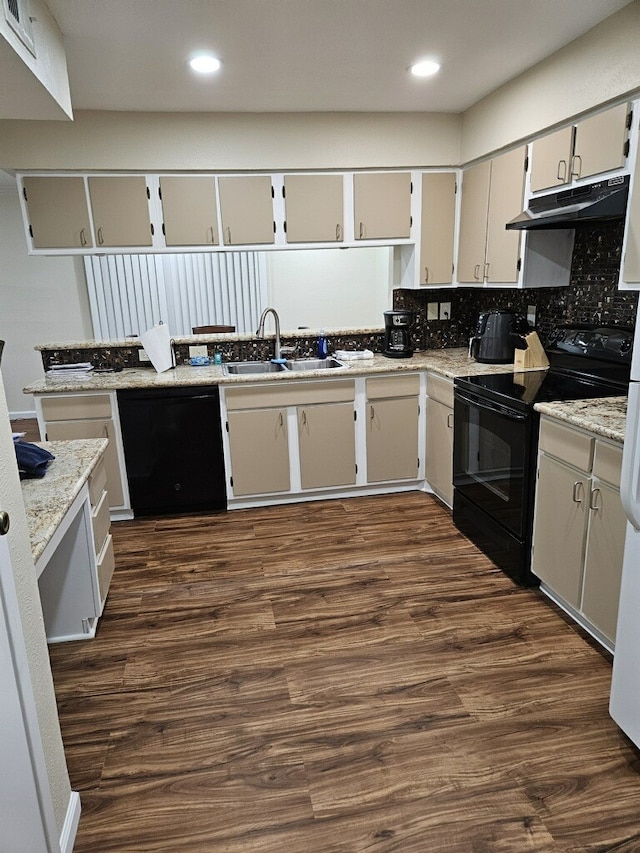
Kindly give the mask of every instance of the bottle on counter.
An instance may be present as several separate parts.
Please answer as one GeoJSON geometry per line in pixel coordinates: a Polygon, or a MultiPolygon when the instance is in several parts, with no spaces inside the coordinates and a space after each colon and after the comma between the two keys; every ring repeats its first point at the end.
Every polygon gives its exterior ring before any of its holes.
{"type": "Polygon", "coordinates": [[[320,332],[317,343],[317,354],[318,358],[323,359],[327,358],[328,352],[328,348],[327,339],[324,330],[320,330],[320,332]]]}

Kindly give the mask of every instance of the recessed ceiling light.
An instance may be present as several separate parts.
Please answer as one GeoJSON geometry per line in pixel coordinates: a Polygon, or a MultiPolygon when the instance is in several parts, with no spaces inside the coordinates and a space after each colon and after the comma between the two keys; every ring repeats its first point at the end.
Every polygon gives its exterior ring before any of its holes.
{"type": "Polygon", "coordinates": [[[200,54],[189,60],[189,66],[195,71],[202,74],[208,74],[216,72],[221,66],[221,61],[212,55],[206,54],[200,54]]]}
{"type": "Polygon", "coordinates": [[[423,60],[416,63],[410,67],[410,70],[413,75],[420,77],[426,77],[431,76],[440,70],[440,65],[438,62],[431,60],[423,60]]]}

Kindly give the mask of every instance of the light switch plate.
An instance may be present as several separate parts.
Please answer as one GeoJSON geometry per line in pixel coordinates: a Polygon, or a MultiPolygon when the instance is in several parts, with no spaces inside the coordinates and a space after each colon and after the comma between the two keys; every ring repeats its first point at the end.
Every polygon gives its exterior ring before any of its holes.
{"type": "Polygon", "coordinates": [[[536,323],[536,305],[529,305],[527,309],[527,320],[532,327],[534,327],[536,323]]]}
{"type": "Polygon", "coordinates": [[[429,302],[427,312],[427,320],[438,320],[438,302],[429,302]]]}
{"type": "Polygon", "coordinates": [[[192,358],[199,356],[207,356],[208,352],[207,345],[190,345],[188,349],[189,353],[189,357],[192,358]]]}
{"type": "Polygon", "coordinates": [[[151,361],[148,355],[144,349],[139,349],[138,352],[138,356],[139,362],[143,362],[147,363],[151,361]]]}
{"type": "Polygon", "coordinates": [[[439,320],[451,320],[451,302],[441,302],[439,308],[439,320]]]}

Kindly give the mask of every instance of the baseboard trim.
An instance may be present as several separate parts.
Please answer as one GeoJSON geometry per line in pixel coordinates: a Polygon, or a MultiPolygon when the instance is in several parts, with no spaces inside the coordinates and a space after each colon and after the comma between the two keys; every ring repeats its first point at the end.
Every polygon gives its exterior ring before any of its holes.
{"type": "Polygon", "coordinates": [[[60,837],[60,849],[61,853],[72,853],[80,819],[81,807],[80,794],[76,791],[72,791],[69,801],[64,823],[60,837]]]}
{"type": "Polygon", "coordinates": [[[35,410],[31,411],[23,411],[9,412],[9,419],[11,420],[36,419],[36,414],[35,410]]]}

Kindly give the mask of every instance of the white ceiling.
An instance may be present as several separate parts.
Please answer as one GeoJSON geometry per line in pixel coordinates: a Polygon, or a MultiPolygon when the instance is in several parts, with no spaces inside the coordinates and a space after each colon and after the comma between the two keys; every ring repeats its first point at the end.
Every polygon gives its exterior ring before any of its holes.
{"type": "Polygon", "coordinates": [[[191,111],[462,111],[508,80],[547,57],[629,3],[631,0],[44,0],[64,33],[73,108],[77,110],[191,111]],[[215,78],[196,78],[186,65],[187,57],[199,50],[213,50],[224,62],[222,70],[215,78]],[[443,68],[436,78],[419,80],[408,75],[407,66],[424,56],[439,59],[443,68]]]}

